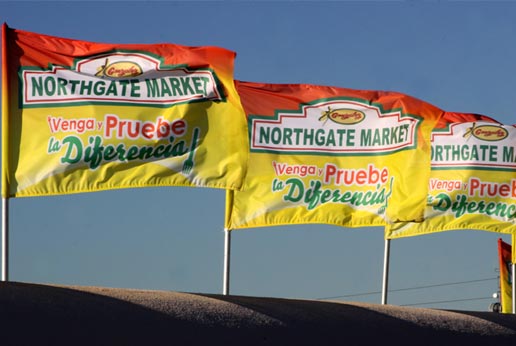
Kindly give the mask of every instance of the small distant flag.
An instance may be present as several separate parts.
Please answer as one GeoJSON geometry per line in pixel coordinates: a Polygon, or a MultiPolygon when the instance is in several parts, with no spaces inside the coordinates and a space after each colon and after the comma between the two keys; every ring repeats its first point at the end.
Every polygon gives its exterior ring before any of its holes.
{"type": "Polygon", "coordinates": [[[501,301],[502,313],[512,313],[512,280],[511,269],[512,263],[511,259],[512,247],[511,245],[505,242],[500,238],[498,241],[498,245],[500,273],[500,279],[501,301]]]}

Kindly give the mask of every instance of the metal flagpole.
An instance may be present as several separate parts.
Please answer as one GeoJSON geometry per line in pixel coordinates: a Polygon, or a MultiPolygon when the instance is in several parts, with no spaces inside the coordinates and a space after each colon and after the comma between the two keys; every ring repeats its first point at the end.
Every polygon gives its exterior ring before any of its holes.
{"type": "Polygon", "coordinates": [[[2,101],[1,118],[2,126],[1,136],[2,148],[2,173],[2,213],[2,266],[1,281],[8,281],[9,277],[8,272],[8,247],[9,243],[8,238],[8,210],[9,212],[8,203],[9,190],[8,181],[6,177],[8,169],[7,163],[8,153],[8,123],[7,119],[9,110],[9,80],[7,44],[7,32],[8,28],[6,22],[2,26],[2,69],[1,67],[2,75],[2,96],[1,94],[2,101]]]}
{"type": "Polygon", "coordinates": [[[8,210],[9,212],[8,203],[8,198],[2,198],[2,274],[1,281],[9,281],[9,275],[8,271],[9,265],[8,260],[9,254],[8,247],[9,243],[8,238],[8,210]]]}
{"type": "Polygon", "coordinates": [[[382,305],[386,305],[387,303],[388,284],[389,266],[390,244],[390,239],[385,239],[384,260],[383,276],[382,295],[382,305]]]}
{"type": "Polygon", "coordinates": [[[225,240],[224,265],[223,288],[223,295],[229,295],[230,283],[230,261],[231,239],[231,230],[230,230],[226,228],[224,229],[225,235],[225,240]]]}

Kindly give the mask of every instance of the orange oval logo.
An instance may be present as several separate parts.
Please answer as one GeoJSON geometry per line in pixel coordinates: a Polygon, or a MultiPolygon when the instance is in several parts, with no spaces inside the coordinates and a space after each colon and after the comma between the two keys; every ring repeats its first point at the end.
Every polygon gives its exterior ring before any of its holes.
{"type": "Polygon", "coordinates": [[[327,117],[334,122],[339,124],[348,125],[356,124],[360,122],[365,119],[365,115],[363,112],[353,109],[337,109],[328,112],[327,117]]]}
{"type": "Polygon", "coordinates": [[[508,135],[508,131],[500,126],[490,125],[480,125],[482,126],[475,127],[472,131],[473,136],[481,140],[490,141],[497,141],[505,139],[508,135]]]}
{"type": "Polygon", "coordinates": [[[115,78],[124,78],[137,76],[143,74],[142,68],[137,64],[133,62],[125,61],[119,61],[109,64],[103,65],[101,69],[96,75],[100,75],[115,78]]]}

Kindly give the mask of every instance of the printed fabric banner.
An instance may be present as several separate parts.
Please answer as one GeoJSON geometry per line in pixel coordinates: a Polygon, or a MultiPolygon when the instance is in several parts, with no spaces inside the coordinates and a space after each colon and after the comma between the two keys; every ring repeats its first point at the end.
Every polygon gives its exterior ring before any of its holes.
{"type": "Polygon", "coordinates": [[[236,81],[236,85],[248,119],[250,146],[250,157],[247,176],[242,191],[227,191],[226,228],[231,229],[280,225],[315,223],[331,224],[348,227],[379,226],[392,222],[422,220],[428,187],[420,181],[428,181],[430,170],[430,134],[443,111],[429,104],[406,95],[394,92],[366,91],[311,85],[283,85],[242,82],[236,81]]]}
{"type": "Polygon", "coordinates": [[[230,189],[241,189],[248,157],[248,143],[246,118],[233,82],[233,65],[235,53],[218,47],[189,47],[171,44],[110,44],[89,42],[43,35],[9,28],[4,24],[2,29],[3,177],[2,193],[4,197],[19,197],[88,192],[110,189],[156,186],[197,186],[230,189]]]}
{"type": "Polygon", "coordinates": [[[512,274],[511,265],[512,267],[511,256],[512,246],[506,243],[501,239],[499,239],[498,242],[500,283],[500,298],[502,310],[502,313],[512,313],[512,274]]]}
{"type": "MultiPolygon", "coordinates": [[[[511,261],[512,263],[516,263],[516,246],[513,246],[512,249],[511,261]]],[[[512,244],[516,244],[516,232],[511,234],[511,240],[512,244]]]]}
{"type": "MultiPolygon", "coordinates": [[[[442,231],[468,229],[504,233],[516,233],[515,217],[516,211],[516,130],[514,126],[503,125],[488,117],[463,114],[462,121],[442,122],[432,133],[431,177],[428,184],[429,192],[424,221],[419,223],[403,222],[387,225],[385,237],[389,239],[419,235],[442,231]]],[[[451,118],[447,114],[443,119],[451,118]]]]}

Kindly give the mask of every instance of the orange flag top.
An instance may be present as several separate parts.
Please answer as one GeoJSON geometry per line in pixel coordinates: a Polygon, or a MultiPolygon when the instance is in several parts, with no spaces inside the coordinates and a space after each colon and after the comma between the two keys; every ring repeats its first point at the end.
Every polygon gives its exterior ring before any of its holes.
{"type": "Polygon", "coordinates": [[[190,47],[172,44],[117,44],[97,43],[38,34],[9,28],[4,23],[2,31],[3,68],[2,72],[3,94],[3,196],[14,197],[84,192],[131,187],[160,186],[199,186],[235,189],[241,188],[248,153],[245,116],[233,80],[233,65],[235,53],[219,47],[190,47]]]}

